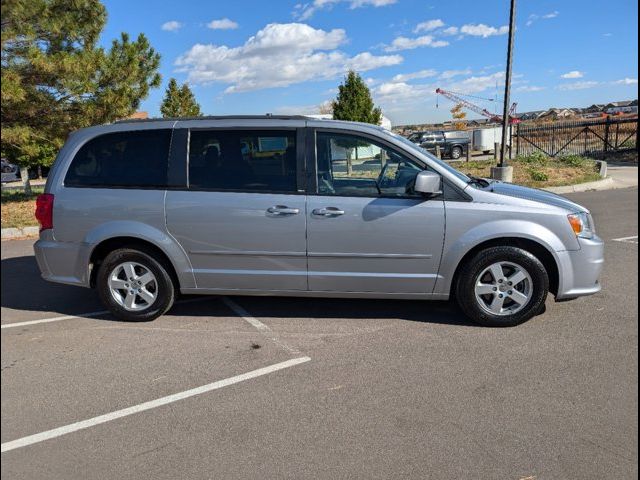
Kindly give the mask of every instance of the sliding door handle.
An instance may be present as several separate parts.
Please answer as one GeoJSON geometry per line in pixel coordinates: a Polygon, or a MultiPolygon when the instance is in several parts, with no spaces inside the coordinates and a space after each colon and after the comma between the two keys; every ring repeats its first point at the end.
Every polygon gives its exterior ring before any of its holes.
{"type": "Polygon", "coordinates": [[[330,217],[344,215],[345,213],[344,211],[336,207],[324,207],[326,208],[322,208],[314,209],[311,213],[316,216],[321,216],[330,217]]]}

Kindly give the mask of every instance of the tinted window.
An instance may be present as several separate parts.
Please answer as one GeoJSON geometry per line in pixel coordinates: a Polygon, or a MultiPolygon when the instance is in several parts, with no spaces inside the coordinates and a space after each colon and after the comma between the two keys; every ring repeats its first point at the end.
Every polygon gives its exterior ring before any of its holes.
{"type": "Polygon", "coordinates": [[[189,151],[189,187],[194,188],[237,191],[257,191],[296,192],[296,154],[295,131],[232,131],[208,130],[206,131],[191,131],[189,151]]]}
{"type": "Polygon", "coordinates": [[[65,179],[65,186],[120,187],[155,187],[162,188],[167,185],[168,155],[171,136],[171,129],[122,132],[102,135],[91,140],[81,147],[71,163],[65,179]]]}
{"type": "Polygon", "coordinates": [[[415,178],[422,167],[396,151],[363,137],[328,133],[317,133],[318,192],[324,195],[357,196],[373,197],[377,196],[394,197],[419,196],[411,191],[415,178]]]}

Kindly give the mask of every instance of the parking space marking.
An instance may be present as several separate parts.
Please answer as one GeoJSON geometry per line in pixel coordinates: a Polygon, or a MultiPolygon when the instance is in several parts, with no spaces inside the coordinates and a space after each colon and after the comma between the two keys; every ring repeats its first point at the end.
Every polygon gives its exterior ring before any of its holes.
{"type": "Polygon", "coordinates": [[[634,236],[633,236],[617,238],[611,239],[614,241],[626,243],[638,244],[638,235],[634,236]]]}
{"type": "Polygon", "coordinates": [[[298,365],[312,360],[306,356],[292,359],[218,381],[188,390],[163,397],[82,421],[7,442],[1,444],[1,454],[16,449],[65,435],[74,432],[148,410],[152,409],[235,384],[298,365]]]}
{"type": "Polygon", "coordinates": [[[1,329],[10,328],[20,327],[38,324],[55,322],[65,320],[77,318],[88,318],[98,316],[109,312],[104,310],[102,311],[84,313],[76,315],[69,315],[36,320],[3,324],[0,327],[1,329]]]}
{"type": "MultiPolygon", "coordinates": [[[[109,313],[108,309],[96,312],[82,313],[75,315],[70,315],[48,318],[29,321],[9,323],[0,325],[0,329],[21,327],[38,324],[48,323],[79,318],[90,318],[109,313]]],[[[179,305],[186,304],[200,301],[209,300],[213,298],[212,296],[202,296],[204,297],[179,301],[174,304],[179,305]]]]}
{"type": "Polygon", "coordinates": [[[242,307],[232,300],[227,297],[222,297],[222,301],[239,316],[262,333],[273,342],[290,353],[299,355],[300,351],[284,342],[277,337],[269,327],[251,315],[242,307]]]}

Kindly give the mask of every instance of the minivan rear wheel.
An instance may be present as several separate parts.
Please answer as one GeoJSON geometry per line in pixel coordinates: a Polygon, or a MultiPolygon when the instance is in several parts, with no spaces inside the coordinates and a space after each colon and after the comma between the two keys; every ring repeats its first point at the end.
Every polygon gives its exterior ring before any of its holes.
{"type": "Polygon", "coordinates": [[[165,267],[151,255],[134,249],[122,248],[109,253],[100,266],[96,283],[99,295],[103,303],[116,318],[126,321],[151,321],[167,312],[173,304],[175,296],[175,289],[170,276],[165,267]]]}
{"type": "Polygon", "coordinates": [[[549,288],[549,277],[543,265],[532,253],[513,246],[491,247],[481,251],[465,264],[459,273],[455,292],[458,303],[465,314],[475,322],[485,326],[504,327],[514,326],[524,322],[543,311],[549,288]]]}

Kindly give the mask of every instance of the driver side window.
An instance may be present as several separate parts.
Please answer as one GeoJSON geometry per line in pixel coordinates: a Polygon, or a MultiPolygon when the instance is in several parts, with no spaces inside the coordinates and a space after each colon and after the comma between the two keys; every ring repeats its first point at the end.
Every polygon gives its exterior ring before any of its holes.
{"type": "Polygon", "coordinates": [[[376,197],[397,197],[420,196],[411,190],[416,176],[422,167],[396,151],[363,137],[353,135],[318,132],[316,138],[318,193],[322,195],[376,197]]]}

